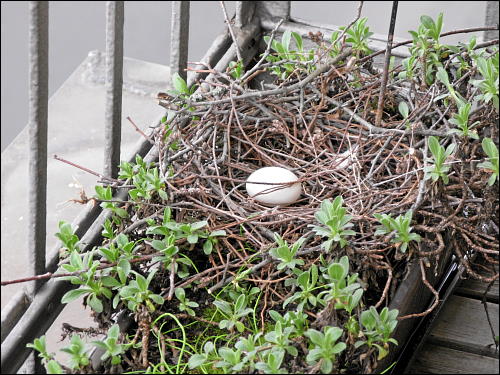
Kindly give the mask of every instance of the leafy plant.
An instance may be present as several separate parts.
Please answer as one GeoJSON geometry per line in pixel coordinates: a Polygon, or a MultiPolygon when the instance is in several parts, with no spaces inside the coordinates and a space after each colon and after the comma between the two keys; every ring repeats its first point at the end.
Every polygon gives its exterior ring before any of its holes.
{"type": "MultiPolygon", "coordinates": [[[[371,35],[373,35],[373,32],[370,32],[369,28],[366,24],[368,18],[364,17],[357,20],[351,28],[347,29],[346,34],[347,35],[346,42],[351,43],[353,50],[357,52],[358,56],[362,54],[369,55],[372,51],[368,47],[368,40],[371,35]]],[[[345,30],[345,27],[340,27],[339,30],[345,30]]]]}
{"type": "Polygon", "coordinates": [[[166,200],[168,199],[168,196],[164,189],[166,184],[160,179],[159,175],[158,168],[155,167],[150,169],[149,168],[145,170],[141,168],[138,173],[133,176],[132,181],[135,187],[134,189],[129,190],[129,194],[132,200],[136,201],[140,199],[149,200],[151,199],[154,192],[158,193],[161,199],[166,200]]]}
{"type": "MultiPolygon", "coordinates": [[[[226,234],[225,230],[215,230],[211,232],[210,232],[206,238],[206,239],[205,243],[204,241],[203,250],[206,255],[212,254],[211,253],[214,247],[218,242],[218,238],[217,237],[225,236],[226,234]]],[[[202,236],[206,236],[205,232],[202,236]]]]}
{"type": "Polygon", "coordinates": [[[179,252],[179,248],[175,245],[176,241],[175,234],[171,233],[170,235],[161,240],[153,240],[151,244],[155,250],[160,251],[161,255],[154,257],[152,261],[159,261],[163,263],[164,268],[168,269],[171,265],[172,262],[176,260],[175,257],[179,252]]]}
{"type": "Polygon", "coordinates": [[[343,199],[341,196],[337,196],[332,203],[329,199],[327,199],[322,201],[320,210],[315,213],[315,218],[327,227],[324,227],[309,225],[317,235],[328,237],[327,241],[323,242],[322,246],[326,251],[330,251],[333,242],[339,243],[342,249],[347,243],[346,238],[344,237],[357,234],[352,230],[346,229],[354,226],[350,221],[352,217],[351,215],[346,215],[346,208],[342,207],[343,199]]]}
{"type": "Polygon", "coordinates": [[[196,315],[192,307],[199,307],[199,304],[191,301],[186,298],[184,289],[182,288],[175,288],[175,295],[179,301],[178,309],[181,311],[186,311],[189,315],[194,316],[196,315]]]}
{"type": "Polygon", "coordinates": [[[57,361],[53,359],[54,357],[54,353],[49,354],[46,348],[46,340],[45,335],[41,336],[41,337],[34,340],[33,344],[29,343],[25,347],[31,348],[39,352],[39,356],[42,360],[42,362],[45,366],[48,374],[63,374],[63,370],[61,366],[57,361]]]}
{"type": "Polygon", "coordinates": [[[60,221],[58,225],[59,227],[59,232],[56,233],[55,236],[60,239],[63,244],[65,249],[70,253],[74,251],[80,252],[80,249],[78,245],[79,241],[78,236],[74,232],[72,228],[71,224],[64,221],[60,221]]]}
{"type": "Polygon", "coordinates": [[[228,373],[241,371],[243,369],[244,363],[241,359],[241,355],[242,353],[240,349],[235,350],[225,347],[223,347],[218,350],[218,352],[222,360],[215,363],[215,367],[220,368],[231,371],[228,373]]]}
{"type": "Polygon", "coordinates": [[[472,128],[480,123],[478,120],[469,126],[469,117],[471,106],[470,102],[463,105],[459,105],[459,112],[453,116],[453,118],[449,120],[449,122],[456,125],[458,129],[454,129],[450,130],[450,133],[455,133],[466,138],[480,139],[479,138],[477,131],[473,130],[471,131],[472,128]]]}
{"type": "Polygon", "coordinates": [[[103,229],[101,233],[103,237],[112,240],[115,238],[115,235],[112,222],[108,217],[103,224],[103,229]]]}
{"type": "Polygon", "coordinates": [[[204,220],[193,223],[180,223],[172,222],[165,224],[166,227],[173,231],[178,239],[183,238],[187,239],[188,243],[192,244],[196,244],[200,238],[205,238],[209,235],[204,231],[200,230],[208,225],[207,221],[204,220]]]}
{"type": "Polygon", "coordinates": [[[291,344],[290,336],[293,332],[295,328],[288,326],[283,327],[282,323],[278,320],[275,325],[273,330],[270,331],[264,336],[265,340],[273,345],[272,351],[279,351],[286,352],[293,356],[298,356],[298,349],[291,344]]]}
{"type": "Polygon", "coordinates": [[[386,307],[384,307],[379,315],[375,307],[371,306],[368,310],[362,312],[361,317],[361,323],[364,328],[363,333],[367,340],[362,340],[355,343],[355,347],[358,347],[366,343],[369,347],[374,346],[379,350],[378,360],[383,359],[388,354],[389,342],[398,345],[398,341],[390,337],[397,325],[397,317],[400,312],[396,309],[390,310],[386,307]]]}
{"type": "Polygon", "coordinates": [[[492,58],[488,59],[479,56],[475,59],[479,72],[481,73],[482,79],[472,81],[472,85],[478,86],[482,93],[475,98],[479,100],[482,100],[486,103],[492,102],[498,112],[499,106],[499,53],[498,50],[492,58]]]}
{"type": "Polygon", "coordinates": [[[79,275],[71,276],[64,276],[59,279],[68,280],[73,284],[83,286],[78,289],[74,289],[67,292],[61,299],[61,303],[68,303],[78,298],[83,295],[87,295],[86,300],[87,304],[95,311],[99,313],[103,311],[103,307],[102,298],[105,297],[111,300],[112,293],[103,283],[101,279],[95,277],[95,273],[99,265],[99,261],[93,259],[93,251],[88,252],[83,255],[83,258],[74,250],[69,257],[70,263],[61,265],[61,267],[58,271],[64,270],[71,273],[80,272],[79,275]]]}
{"type": "Polygon", "coordinates": [[[320,298],[313,293],[317,289],[318,273],[318,268],[314,263],[308,270],[301,273],[296,280],[296,284],[300,290],[285,300],[283,304],[283,309],[290,303],[294,302],[298,300],[298,304],[297,309],[300,313],[302,311],[306,302],[313,306],[316,306],[320,298]]]}
{"type": "Polygon", "coordinates": [[[377,228],[375,235],[384,235],[396,232],[391,242],[398,244],[401,252],[406,252],[408,246],[411,241],[415,241],[419,242],[421,239],[420,235],[415,233],[411,233],[412,227],[410,227],[413,212],[410,210],[403,215],[400,215],[396,218],[392,218],[391,215],[383,214],[373,214],[374,216],[382,225],[377,228]]]}
{"type": "Polygon", "coordinates": [[[290,337],[298,337],[302,336],[307,329],[308,322],[307,318],[307,314],[299,311],[287,311],[283,317],[277,311],[273,310],[269,310],[269,315],[276,323],[279,322],[284,326],[293,328],[293,333],[290,337]]]}
{"type": "Polygon", "coordinates": [[[327,326],[323,328],[323,333],[314,329],[309,329],[305,334],[310,340],[312,347],[307,355],[306,359],[309,364],[313,365],[317,364],[320,360],[322,361],[320,369],[323,373],[331,373],[333,369],[333,364],[335,360],[335,356],[345,350],[346,346],[345,342],[336,342],[342,336],[343,332],[341,328],[327,326]]]}
{"type": "Polygon", "coordinates": [[[349,275],[349,261],[347,256],[343,256],[339,262],[332,263],[327,269],[326,279],[330,281],[328,285],[328,290],[320,293],[320,296],[325,296],[325,301],[333,301],[335,309],[345,309],[350,314],[358,304],[362,296],[363,292],[359,283],[357,283],[358,275],[357,273],[349,275]]]}
{"type": "MultiPolygon", "coordinates": [[[[128,217],[128,213],[125,209],[118,207],[118,204],[113,202],[103,202],[99,205],[103,208],[111,211],[119,217],[124,218],[128,217]]],[[[105,187],[97,185],[95,187],[96,194],[96,198],[100,200],[107,201],[111,201],[113,198],[112,191],[110,186],[105,187]]]]}
{"type": "Polygon", "coordinates": [[[234,79],[237,80],[241,78],[244,72],[243,66],[243,62],[242,61],[234,62],[236,61],[231,61],[228,68],[229,72],[234,79]]]}
{"type": "Polygon", "coordinates": [[[408,106],[406,102],[403,101],[399,103],[398,108],[399,111],[402,116],[403,116],[404,122],[407,128],[409,126],[408,119],[407,121],[409,114],[409,110],[408,106]]]}
{"type": "Polygon", "coordinates": [[[142,304],[146,306],[150,312],[156,311],[153,302],[159,305],[163,304],[164,300],[161,296],[153,293],[149,290],[149,286],[157,270],[152,270],[149,274],[147,278],[134,271],[130,271],[136,274],[136,280],[131,280],[128,285],[121,288],[119,292],[120,297],[127,302],[128,309],[132,311],[137,311],[138,306],[142,304]]]}
{"type": "Polygon", "coordinates": [[[190,87],[188,87],[186,82],[178,73],[174,73],[172,76],[172,81],[173,87],[174,89],[168,92],[176,96],[180,96],[182,98],[187,98],[195,92],[197,87],[194,85],[190,87]]]}
{"type": "Polygon", "coordinates": [[[212,303],[225,314],[228,319],[221,320],[219,323],[219,329],[227,329],[231,331],[236,327],[239,332],[243,332],[245,326],[240,320],[252,312],[252,308],[247,308],[247,303],[246,298],[244,294],[240,294],[236,299],[235,303],[233,304],[223,300],[217,300],[212,303]]]}
{"type": "Polygon", "coordinates": [[[295,259],[296,254],[303,244],[306,238],[301,238],[297,241],[290,247],[285,239],[284,241],[279,234],[275,233],[274,236],[277,243],[278,247],[270,250],[270,255],[277,259],[281,261],[280,262],[277,267],[278,270],[282,270],[286,267],[293,270],[296,265],[303,265],[304,261],[300,259],[295,259]]]}
{"type": "Polygon", "coordinates": [[[107,337],[102,341],[94,341],[93,344],[101,349],[105,350],[104,354],[100,357],[104,361],[111,357],[111,365],[117,365],[121,363],[121,355],[125,354],[127,347],[130,345],[124,344],[118,344],[120,331],[118,324],[114,324],[108,331],[107,337]]]}
{"type": "Polygon", "coordinates": [[[433,157],[434,164],[426,167],[425,170],[426,174],[424,178],[426,180],[430,178],[435,182],[440,178],[443,180],[444,184],[448,184],[449,178],[447,174],[450,168],[449,166],[444,164],[446,160],[453,152],[456,146],[454,143],[450,144],[446,149],[439,144],[439,140],[434,136],[430,136],[428,141],[429,147],[432,153],[433,157]]]}
{"type": "MultiPolygon", "coordinates": [[[[410,51],[415,60],[408,60],[408,63],[411,63],[411,72],[413,72],[415,66],[413,63],[417,64],[420,70],[422,76],[421,80],[424,84],[431,85],[435,79],[435,72],[444,65],[442,64],[443,52],[446,48],[439,43],[439,39],[443,23],[443,13],[439,14],[436,23],[431,17],[424,15],[420,17],[421,23],[417,31],[409,31],[412,37],[413,41],[410,51]]],[[[407,74],[405,78],[410,78],[407,74]]]]}
{"type": "Polygon", "coordinates": [[[171,211],[169,207],[166,207],[164,211],[163,223],[161,225],[148,228],[146,234],[159,234],[166,236],[174,235],[176,239],[182,239],[184,238],[192,245],[196,244],[200,238],[206,239],[203,246],[204,253],[208,255],[212,252],[213,247],[218,241],[217,237],[225,236],[226,232],[223,230],[216,230],[211,232],[201,229],[208,225],[208,222],[204,220],[193,223],[176,223],[171,217],[171,211]]]}
{"type": "Polygon", "coordinates": [[[417,56],[413,55],[409,57],[402,60],[402,65],[404,69],[398,74],[398,78],[403,79],[405,79],[411,81],[414,79],[416,73],[417,65],[417,56]]]}
{"type": "MultiPolygon", "coordinates": [[[[305,65],[305,70],[310,73],[314,67],[313,61],[314,53],[312,49],[308,52],[304,52],[303,47],[303,41],[301,35],[295,32],[291,32],[287,30],[283,34],[280,42],[273,40],[271,47],[276,53],[276,55],[270,55],[266,57],[266,60],[272,63],[276,63],[283,61],[291,60],[295,62],[285,62],[281,64],[277,64],[271,67],[271,73],[277,75],[280,79],[284,80],[299,67],[295,64],[297,62],[305,65]],[[297,51],[290,49],[290,43],[293,36],[297,49],[297,51]]],[[[264,40],[267,44],[271,41],[269,36],[264,36],[264,40]]]]}
{"type": "MultiPolygon", "coordinates": [[[[439,40],[442,29],[443,23],[443,13],[440,13],[437,18],[436,22],[430,17],[426,15],[421,16],[420,20],[422,24],[428,32],[427,31],[427,35],[431,37],[434,40],[435,44],[439,44],[439,40]]],[[[435,46],[436,49],[438,49],[438,46],[435,46]]]]}
{"type": "Polygon", "coordinates": [[[250,334],[246,337],[240,337],[238,341],[236,342],[235,347],[236,349],[241,350],[241,352],[245,354],[244,361],[246,365],[250,367],[250,371],[253,371],[256,367],[254,362],[258,355],[259,350],[261,349],[260,342],[262,339],[262,332],[258,332],[257,334],[250,334]]]}
{"type": "Polygon", "coordinates": [[[201,354],[199,353],[193,354],[190,358],[188,362],[189,369],[193,369],[201,366],[215,357],[216,357],[215,352],[215,346],[213,342],[212,341],[208,341],[204,344],[203,348],[203,352],[201,354]]]}
{"type": "Polygon", "coordinates": [[[340,33],[340,31],[333,31],[331,35],[330,40],[331,44],[330,51],[329,53],[331,57],[335,57],[340,54],[341,50],[342,44],[340,40],[338,40],[340,33]]]}
{"type": "Polygon", "coordinates": [[[31,348],[39,352],[39,357],[43,360],[47,362],[53,359],[54,355],[54,353],[48,353],[46,346],[46,339],[45,335],[44,335],[39,338],[35,338],[35,339],[33,343],[28,343],[25,347],[31,348]]]}
{"type": "Polygon", "coordinates": [[[492,175],[490,177],[488,181],[489,186],[493,185],[498,178],[499,174],[499,156],[498,149],[491,138],[484,138],[482,141],[482,148],[484,152],[488,155],[488,160],[484,162],[478,164],[478,167],[484,168],[492,171],[492,175]]]}
{"type": "Polygon", "coordinates": [[[89,365],[90,361],[86,346],[85,344],[79,336],[74,334],[71,338],[70,345],[61,349],[61,351],[68,353],[70,355],[69,364],[70,369],[81,369],[89,365]]]}
{"type": "Polygon", "coordinates": [[[256,364],[255,367],[266,374],[283,374],[287,373],[285,369],[281,369],[281,367],[285,353],[282,351],[269,351],[267,355],[264,359],[264,361],[261,361],[256,364]]]}

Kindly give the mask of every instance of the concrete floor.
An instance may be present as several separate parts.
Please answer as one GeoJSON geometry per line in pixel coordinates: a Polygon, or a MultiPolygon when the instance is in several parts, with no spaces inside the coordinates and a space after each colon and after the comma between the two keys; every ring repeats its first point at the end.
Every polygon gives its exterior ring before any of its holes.
{"type": "MultiPolygon", "coordinates": [[[[102,172],[103,157],[105,92],[104,81],[104,55],[97,51],[92,51],[76,70],[51,98],[49,102],[47,214],[47,231],[46,248],[48,253],[56,245],[57,239],[53,234],[58,231],[58,223],[61,219],[71,223],[83,207],[67,201],[79,197],[79,188],[75,187],[76,181],[82,186],[88,196],[93,196],[97,177],[54,159],[54,154],[95,171],[102,172]]],[[[2,153],[1,164],[1,268],[2,280],[7,280],[30,276],[27,266],[28,258],[27,248],[28,192],[28,131],[26,127],[2,153]]],[[[128,158],[140,136],[125,117],[130,116],[143,131],[153,125],[165,112],[154,99],[159,91],[165,91],[170,78],[169,67],[132,59],[124,58],[124,82],[122,120],[122,159],[128,158]]],[[[64,309],[47,334],[47,343],[50,351],[56,351],[62,345],[68,344],[59,342],[59,328],[62,322],[67,322],[76,326],[88,326],[91,322],[87,311],[83,313],[79,302],[74,302],[64,309]]],[[[23,287],[21,283],[2,287],[1,303],[2,309],[16,291],[23,287]]]]}

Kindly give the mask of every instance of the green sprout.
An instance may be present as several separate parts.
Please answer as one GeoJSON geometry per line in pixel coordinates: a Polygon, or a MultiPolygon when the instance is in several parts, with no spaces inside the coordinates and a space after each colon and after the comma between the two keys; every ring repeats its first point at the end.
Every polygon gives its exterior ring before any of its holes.
{"type": "Polygon", "coordinates": [[[433,157],[434,164],[426,167],[425,170],[426,174],[424,178],[426,180],[430,178],[435,182],[440,178],[443,180],[444,184],[448,184],[449,178],[447,174],[450,168],[450,166],[444,164],[446,160],[453,152],[456,146],[454,143],[450,144],[446,149],[439,144],[438,138],[434,136],[430,136],[428,141],[429,147],[432,153],[433,157]]]}
{"type": "Polygon", "coordinates": [[[317,364],[320,359],[322,362],[320,368],[321,372],[326,374],[331,373],[333,369],[333,364],[335,361],[335,356],[346,349],[346,344],[343,342],[336,342],[342,336],[343,332],[341,328],[327,326],[323,328],[323,333],[314,329],[309,329],[305,334],[310,340],[312,347],[307,355],[306,359],[309,364],[313,365],[317,364]]]}
{"type": "Polygon", "coordinates": [[[285,239],[284,241],[279,234],[275,233],[275,240],[278,245],[278,247],[270,250],[270,255],[277,259],[281,261],[280,262],[277,267],[279,271],[287,267],[292,270],[294,269],[296,265],[303,265],[304,261],[300,259],[295,259],[296,254],[303,244],[306,238],[301,238],[297,241],[290,247],[285,239]]]}
{"type": "Polygon", "coordinates": [[[346,215],[346,208],[342,207],[343,199],[341,196],[337,196],[332,203],[329,199],[327,199],[322,201],[320,210],[315,213],[315,218],[327,227],[324,227],[309,225],[317,235],[328,237],[327,241],[323,242],[322,246],[326,251],[330,251],[332,244],[335,242],[339,243],[342,249],[347,243],[345,237],[357,234],[352,230],[346,229],[354,226],[350,221],[352,217],[351,215],[346,215]]]}
{"type": "Polygon", "coordinates": [[[464,105],[459,105],[459,112],[453,116],[454,117],[448,121],[457,126],[458,129],[451,129],[449,133],[455,133],[465,138],[479,139],[479,137],[476,130],[470,130],[474,127],[481,123],[478,121],[474,122],[473,124],[469,125],[469,116],[471,107],[471,103],[467,103],[464,105]]]}
{"type": "Polygon", "coordinates": [[[393,218],[389,215],[385,214],[372,214],[382,225],[377,228],[375,235],[386,235],[395,232],[394,238],[390,242],[395,243],[400,247],[400,251],[404,253],[407,249],[410,242],[413,241],[419,242],[421,238],[417,233],[411,233],[412,228],[410,225],[412,218],[412,211],[410,210],[403,215],[399,215],[397,218],[393,218]]]}
{"type": "Polygon", "coordinates": [[[478,168],[479,167],[492,171],[492,175],[490,177],[488,181],[488,185],[492,186],[498,178],[499,174],[499,156],[498,149],[491,138],[484,138],[482,142],[482,146],[483,150],[488,156],[488,160],[484,162],[478,164],[478,168]]]}

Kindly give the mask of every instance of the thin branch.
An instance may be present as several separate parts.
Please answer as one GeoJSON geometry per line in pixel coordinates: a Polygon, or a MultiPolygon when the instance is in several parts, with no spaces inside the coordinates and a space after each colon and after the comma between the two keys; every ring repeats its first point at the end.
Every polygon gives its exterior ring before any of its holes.
{"type": "Polygon", "coordinates": [[[220,1],[221,6],[223,11],[224,17],[229,29],[235,48],[238,61],[244,62],[243,61],[241,54],[239,45],[235,34],[230,20],[229,19],[226,9],[224,1],[220,1]]]}
{"type": "Polygon", "coordinates": [[[379,127],[381,123],[383,111],[384,101],[388,76],[390,61],[392,45],[393,40],[396,21],[397,17],[398,1],[393,1],[391,17],[386,49],[385,56],[384,68],[382,76],[379,98],[376,117],[375,126],[379,127]]]}

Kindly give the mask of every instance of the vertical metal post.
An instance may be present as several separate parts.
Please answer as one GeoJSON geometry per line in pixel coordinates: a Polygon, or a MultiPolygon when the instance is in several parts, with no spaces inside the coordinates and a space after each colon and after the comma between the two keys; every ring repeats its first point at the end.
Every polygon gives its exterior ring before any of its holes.
{"type": "Polygon", "coordinates": [[[171,75],[177,73],[185,80],[187,80],[187,72],[183,69],[187,69],[188,51],[189,37],[190,1],[172,1],[171,43],[170,62],[171,75]]]}
{"type": "MultiPolygon", "coordinates": [[[[45,274],[46,250],[46,207],[47,185],[47,146],[48,98],[48,1],[29,1],[29,75],[30,79],[29,96],[29,190],[29,227],[28,232],[29,266],[33,275],[45,274]]],[[[44,282],[36,281],[30,287],[30,294],[34,294],[44,282]]]]}
{"type": "MultiPolygon", "coordinates": [[[[30,80],[29,93],[29,181],[28,194],[29,198],[28,241],[28,257],[31,273],[37,275],[45,273],[46,269],[46,207],[47,185],[48,97],[48,13],[49,5],[48,1],[29,1],[29,76],[30,80]]],[[[41,361],[32,353],[26,363],[26,372],[38,373],[42,368],[41,361]]],[[[32,299],[45,281],[38,280],[31,283],[28,287],[28,293],[32,299]]]]}
{"type": "MultiPolygon", "coordinates": [[[[499,1],[487,1],[485,19],[485,26],[493,26],[498,25],[499,13],[499,1]]],[[[484,41],[495,39],[499,37],[499,30],[490,30],[484,32],[484,38],[483,36],[484,41]]]]}
{"type": "Polygon", "coordinates": [[[286,22],[290,19],[291,5],[291,1],[256,1],[256,15],[263,21],[269,21],[276,22],[283,18],[286,22]]]}
{"type": "Polygon", "coordinates": [[[120,162],[121,126],[122,98],[123,68],[123,35],[124,13],[124,1],[106,1],[106,99],[105,132],[104,167],[103,172],[104,175],[112,178],[116,178],[118,174],[118,166],[120,162]]]}
{"type": "Polygon", "coordinates": [[[235,26],[241,28],[251,22],[253,18],[255,10],[255,2],[251,1],[236,1],[236,19],[235,26]]]}

